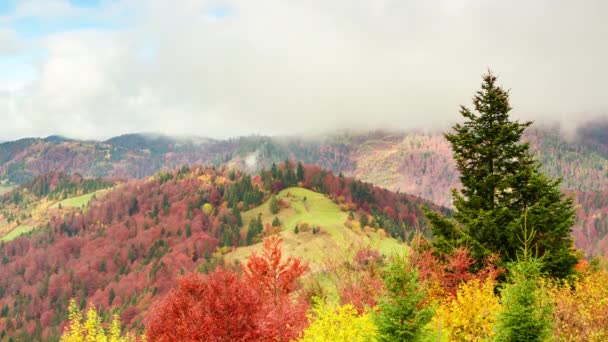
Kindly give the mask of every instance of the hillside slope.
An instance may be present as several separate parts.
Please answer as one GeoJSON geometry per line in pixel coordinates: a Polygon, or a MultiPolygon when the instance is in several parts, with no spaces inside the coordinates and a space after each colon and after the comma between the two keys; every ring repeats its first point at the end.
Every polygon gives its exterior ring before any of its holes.
{"type": "MultiPolygon", "coordinates": [[[[410,195],[393,193],[350,178],[337,176],[314,166],[301,167],[297,174],[292,166],[281,166],[253,177],[225,168],[203,167],[185,167],[141,180],[132,180],[120,183],[101,196],[90,200],[84,208],[78,207],[86,198],[72,196],[65,203],[76,204],[68,211],[51,215],[49,225],[31,234],[0,243],[0,307],[3,313],[0,319],[0,333],[18,340],[44,340],[58,337],[66,318],[69,298],[76,297],[82,308],[91,303],[106,318],[114,311],[120,312],[123,324],[131,331],[142,329],[148,308],[172,288],[180,275],[195,270],[206,271],[225,261],[223,254],[257,241],[274,230],[263,226],[248,239],[246,230],[251,216],[265,210],[270,204],[263,204],[275,194],[285,200],[290,192],[295,196],[284,203],[285,208],[278,212],[285,222],[285,234],[293,230],[289,225],[299,223],[302,227],[300,246],[309,250],[294,248],[294,252],[310,255],[312,263],[318,261],[313,248],[317,242],[324,241],[328,248],[371,240],[386,249],[398,244],[392,239],[379,239],[380,229],[397,237],[409,237],[418,229],[424,231],[427,224],[420,207],[424,205],[436,210],[442,210],[431,203],[410,195]],[[365,215],[370,227],[361,233],[345,227],[349,210],[356,221],[365,215]],[[304,228],[304,221],[320,229],[316,235],[304,228]]],[[[28,192],[54,192],[39,180],[30,184],[28,192]]]]}
{"type": "Polygon", "coordinates": [[[69,176],[63,173],[54,172],[41,176],[39,176],[29,182],[15,188],[11,191],[0,195],[0,240],[9,241],[23,234],[36,229],[48,228],[52,217],[66,215],[75,210],[84,208],[91,199],[103,196],[107,189],[115,185],[115,181],[98,179],[85,179],[78,175],[69,176]]]}
{"type": "MultiPolygon", "coordinates": [[[[388,255],[405,251],[406,245],[389,236],[382,230],[366,227],[361,228],[356,216],[350,219],[348,213],[341,210],[339,205],[331,201],[327,196],[307,189],[294,187],[282,190],[275,196],[284,206],[275,216],[270,209],[270,199],[260,206],[242,213],[243,222],[247,223],[260,217],[263,225],[272,231],[272,223],[275,217],[280,221],[279,234],[283,239],[283,248],[287,256],[298,257],[311,262],[311,270],[318,270],[327,260],[342,254],[347,254],[349,250],[355,250],[365,247],[369,247],[388,255]]],[[[262,243],[257,243],[250,246],[240,247],[224,256],[228,264],[234,260],[243,261],[252,253],[261,251],[262,243]]]]}

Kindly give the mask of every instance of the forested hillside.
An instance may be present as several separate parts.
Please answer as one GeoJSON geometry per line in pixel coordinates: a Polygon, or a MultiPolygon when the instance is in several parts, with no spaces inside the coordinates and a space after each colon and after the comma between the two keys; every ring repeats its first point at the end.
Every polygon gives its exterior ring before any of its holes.
{"type": "Polygon", "coordinates": [[[77,174],[72,175],[56,172],[52,172],[38,177],[13,189],[0,197],[0,240],[8,241],[33,230],[43,229],[49,226],[50,220],[53,215],[61,215],[86,205],[88,201],[104,194],[105,190],[115,185],[120,180],[100,179],[86,179],[77,174]]]}
{"type": "MultiPolygon", "coordinates": [[[[142,331],[148,308],[175,286],[178,275],[196,270],[209,271],[222,261],[222,255],[235,248],[258,242],[262,237],[275,231],[280,225],[258,225],[242,220],[248,216],[241,213],[258,206],[286,187],[300,186],[325,195],[346,213],[350,212],[358,226],[401,239],[411,238],[416,230],[425,232],[427,225],[421,210],[423,204],[439,211],[446,211],[414,196],[393,193],[353,179],[335,175],[316,167],[284,163],[253,177],[225,167],[185,167],[144,179],[121,182],[102,196],[90,200],[87,205],[51,217],[48,226],[30,235],[0,244],[0,307],[2,311],[0,326],[3,335],[21,339],[33,337],[47,339],[59,336],[68,316],[68,300],[77,297],[80,309],[92,303],[102,317],[108,318],[113,310],[119,310],[121,321],[129,331],[142,331]]],[[[63,192],[67,187],[54,186],[56,175],[38,179],[28,184],[29,191],[48,195],[63,192]]],[[[324,234],[322,225],[306,228],[302,225],[302,234],[324,234]]],[[[10,193],[4,197],[7,204],[15,200],[10,193]]],[[[290,205],[283,200],[281,206],[290,205]]]]}
{"type": "MultiPolygon", "coordinates": [[[[0,177],[13,183],[29,182],[34,176],[54,171],[82,174],[87,177],[145,178],[163,169],[172,169],[196,163],[204,165],[224,165],[254,173],[286,158],[320,166],[335,173],[343,173],[388,189],[417,195],[443,206],[451,206],[450,189],[459,187],[459,182],[449,146],[440,133],[408,131],[397,132],[343,133],[321,138],[272,138],[260,136],[243,137],[227,140],[215,140],[189,137],[175,138],[161,135],[133,134],[113,138],[103,142],[86,142],[57,137],[42,139],[26,139],[0,144],[0,177]]],[[[606,228],[608,211],[605,194],[608,189],[608,140],[605,133],[608,124],[603,120],[580,126],[575,132],[566,132],[555,126],[536,125],[526,131],[524,136],[542,165],[542,170],[552,177],[561,177],[563,190],[573,195],[578,206],[577,218],[574,230],[577,245],[590,255],[607,254],[606,228]]]]}

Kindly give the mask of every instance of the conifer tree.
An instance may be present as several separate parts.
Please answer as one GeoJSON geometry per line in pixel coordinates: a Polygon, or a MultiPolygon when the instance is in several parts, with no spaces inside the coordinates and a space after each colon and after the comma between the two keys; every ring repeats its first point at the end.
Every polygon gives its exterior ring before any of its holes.
{"type": "Polygon", "coordinates": [[[459,191],[453,190],[455,212],[453,221],[427,211],[435,238],[435,247],[442,252],[449,252],[453,248],[468,244],[479,264],[491,254],[498,254],[503,262],[515,261],[519,245],[518,234],[526,211],[528,224],[538,232],[533,242],[539,257],[543,257],[544,270],[551,276],[565,277],[572,273],[577,260],[572,250],[573,242],[570,234],[575,214],[571,198],[565,198],[559,189],[560,180],[551,180],[540,172],[539,165],[529,152],[529,144],[521,141],[524,130],[532,123],[512,120],[510,116],[509,92],[498,86],[496,76],[489,72],[483,76],[482,88],[473,96],[474,112],[462,105],[460,112],[466,121],[453,127],[454,131],[444,135],[451,144],[463,188],[459,191]]]}
{"type": "Polygon", "coordinates": [[[297,175],[297,180],[301,182],[304,181],[304,176],[305,178],[304,172],[304,168],[302,163],[300,162],[298,162],[297,166],[296,177],[297,175]]]}
{"type": "Polygon", "coordinates": [[[524,258],[516,262],[511,263],[509,267],[509,282],[502,290],[502,297],[501,302],[504,309],[499,313],[496,328],[495,342],[510,342],[547,341],[551,335],[553,326],[551,321],[553,308],[548,297],[546,289],[540,283],[542,262],[535,258],[524,258]]]}
{"type": "Polygon", "coordinates": [[[248,227],[246,238],[246,244],[248,245],[252,244],[255,238],[261,233],[263,229],[263,225],[260,213],[257,218],[258,219],[252,219],[249,224],[248,227]]]}
{"type": "Polygon", "coordinates": [[[433,310],[425,304],[425,300],[426,294],[419,281],[417,269],[409,267],[406,257],[396,257],[398,258],[389,265],[384,278],[387,292],[384,298],[380,300],[379,311],[373,315],[379,332],[378,341],[414,341],[418,340],[422,337],[423,327],[429,322],[433,315],[433,310]]]}
{"type": "Polygon", "coordinates": [[[281,223],[279,219],[275,216],[273,221],[272,222],[272,227],[280,227],[281,225],[281,223]]]}
{"type": "Polygon", "coordinates": [[[274,180],[277,180],[279,177],[279,172],[276,163],[273,162],[271,168],[271,175],[274,180]]]}
{"type": "Polygon", "coordinates": [[[290,161],[287,158],[284,163],[285,174],[284,175],[284,179],[283,181],[285,185],[289,187],[292,186],[296,185],[297,181],[296,173],[294,171],[290,161]]]}
{"type": "Polygon", "coordinates": [[[369,225],[369,221],[367,213],[366,214],[365,212],[361,214],[360,220],[360,224],[361,228],[364,228],[369,225]]]}
{"type": "Polygon", "coordinates": [[[270,212],[273,214],[275,214],[279,213],[280,209],[279,201],[277,200],[276,196],[273,195],[270,200],[269,205],[270,212]]]}

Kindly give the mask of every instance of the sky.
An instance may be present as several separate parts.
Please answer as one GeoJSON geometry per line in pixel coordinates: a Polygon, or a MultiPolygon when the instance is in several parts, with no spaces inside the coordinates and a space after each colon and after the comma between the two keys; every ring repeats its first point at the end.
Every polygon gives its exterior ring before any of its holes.
{"type": "Polygon", "coordinates": [[[0,140],[56,134],[77,138],[100,139],[131,132],[148,132],[221,138],[253,134],[286,135],[323,133],[338,129],[381,129],[443,128],[460,120],[459,105],[470,105],[473,93],[479,88],[482,74],[491,68],[499,77],[500,83],[510,90],[514,117],[539,121],[556,121],[565,126],[608,114],[608,19],[608,0],[422,0],[230,0],[0,0],[0,140]]]}

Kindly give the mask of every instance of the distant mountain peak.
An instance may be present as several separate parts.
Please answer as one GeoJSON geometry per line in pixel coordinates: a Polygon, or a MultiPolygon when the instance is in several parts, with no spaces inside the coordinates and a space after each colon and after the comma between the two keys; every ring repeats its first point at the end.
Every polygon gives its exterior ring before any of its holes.
{"type": "Polygon", "coordinates": [[[49,142],[70,142],[75,141],[77,140],[73,139],[60,135],[50,135],[42,139],[43,140],[49,142]]]}

